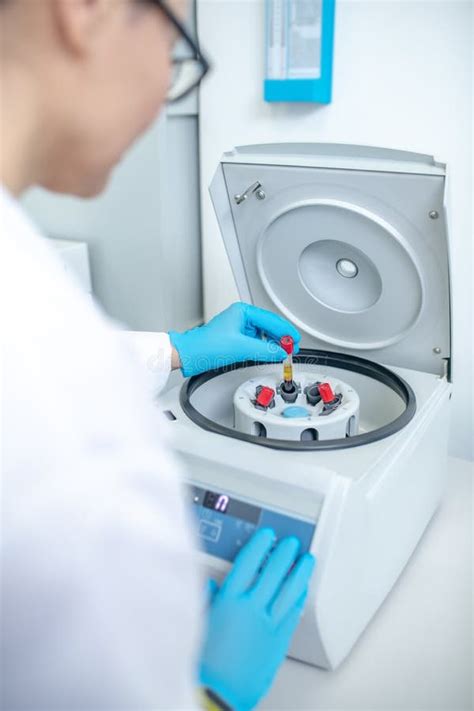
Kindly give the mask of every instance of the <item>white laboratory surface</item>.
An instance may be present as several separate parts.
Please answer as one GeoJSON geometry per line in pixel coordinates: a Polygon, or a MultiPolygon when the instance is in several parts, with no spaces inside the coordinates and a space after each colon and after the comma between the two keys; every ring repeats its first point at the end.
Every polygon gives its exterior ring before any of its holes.
{"type": "Polygon", "coordinates": [[[224,154],[211,185],[211,195],[241,298],[282,314],[300,329],[302,350],[294,356],[294,382],[290,393],[282,380],[282,366],[247,363],[203,373],[167,393],[161,403],[171,422],[175,448],[186,463],[202,548],[200,559],[209,575],[224,576],[236,554],[257,528],[272,527],[278,537],[293,535],[319,559],[304,612],[290,649],[290,657],[326,669],[336,669],[343,663],[401,575],[443,497],[447,473],[447,443],[451,405],[449,251],[445,198],[446,166],[425,155],[369,147],[315,144],[278,144],[239,147],[224,154]],[[262,387],[273,397],[261,401],[262,387]],[[327,404],[322,393],[333,392],[327,404]]]}
{"type": "Polygon", "coordinates": [[[288,659],[283,666],[270,693],[259,706],[260,711],[435,711],[471,711],[473,707],[473,652],[472,525],[474,470],[472,462],[451,458],[448,462],[448,483],[445,497],[403,573],[378,613],[369,625],[350,655],[337,671],[326,671],[288,659]]]}

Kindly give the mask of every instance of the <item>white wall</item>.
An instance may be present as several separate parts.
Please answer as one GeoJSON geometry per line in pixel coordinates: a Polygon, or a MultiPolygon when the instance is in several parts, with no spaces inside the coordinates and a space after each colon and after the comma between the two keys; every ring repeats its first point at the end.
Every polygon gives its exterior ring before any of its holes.
{"type": "Polygon", "coordinates": [[[262,99],[264,18],[264,0],[198,0],[198,25],[201,43],[214,62],[214,71],[201,89],[200,130],[205,308],[207,317],[226,306],[237,294],[206,188],[223,151],[241,144],[286,141],[340,142],[390,147],[430,153],[449,164],[452,197],[451,214],[455,394],[453,399],[452,454],[472,459],[473,426],[472,421],[472,210],[472,25],[473,6],[470,0],[336,0],[336,25],[333,102],[330,106],[307,105],[266,105],[262,99]]]}
{"type": "Polygon", "coordinates": [[[186,329],[202,321],[202,304],[201,253],[199,220],[197,107],[187,113],[167,110],[129,151],[115,171],[105,191],[97,198],[86,200],[55,194],[36,188],[26,194],[22,204],[47,235],[88,242],[94,296],[110,316],[130,328],[137,330],[150,330],[186,329]]]}

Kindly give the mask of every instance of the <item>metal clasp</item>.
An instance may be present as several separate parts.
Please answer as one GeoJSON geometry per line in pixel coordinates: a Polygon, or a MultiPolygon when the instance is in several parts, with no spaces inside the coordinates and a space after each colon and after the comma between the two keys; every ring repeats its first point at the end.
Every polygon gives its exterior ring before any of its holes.
{"type": "Polygon", "coordinates": [[[265,198],[265,194],[262,187],[261,182],[257,181],[247,188],[243,193],[234,195],[235,204],[239,205],[246,200],[251,193],[257,193],[257,197],[261,200],[265,198]]]}

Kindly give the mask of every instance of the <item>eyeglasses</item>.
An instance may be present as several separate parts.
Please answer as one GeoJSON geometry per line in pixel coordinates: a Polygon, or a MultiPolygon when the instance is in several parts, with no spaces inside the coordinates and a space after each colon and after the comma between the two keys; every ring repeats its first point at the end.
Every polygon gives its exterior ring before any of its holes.
{"type": "Polygon", "coordinates": [[[197,42],[191,35],[183,24],[169,8],[163,0],[146,0],[159,8],[174,27],[190,52],[190,56],[186,57],[174,58],[172,61],[172,74],[167,96],[167,103],[175,102],[183,98],[196,88],[210,69],[210,64],[201,52],[197,42]]]}

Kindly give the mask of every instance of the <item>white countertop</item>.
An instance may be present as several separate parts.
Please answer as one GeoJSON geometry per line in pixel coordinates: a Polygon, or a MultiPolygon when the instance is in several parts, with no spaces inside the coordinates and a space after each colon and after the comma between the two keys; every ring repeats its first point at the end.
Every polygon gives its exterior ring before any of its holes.
{"type": "Polygon", "coordinates": [[[452,458],[449,462],[449,484],[444,501],[391,593],[346,660],[336,672],[329,672],[291,660],[285,662],[270,693],[258,708],[262,711],[337,711],[470,711],[473,707],[472,679],[473,675],[472,516],[474,463],[452,458]]]}

